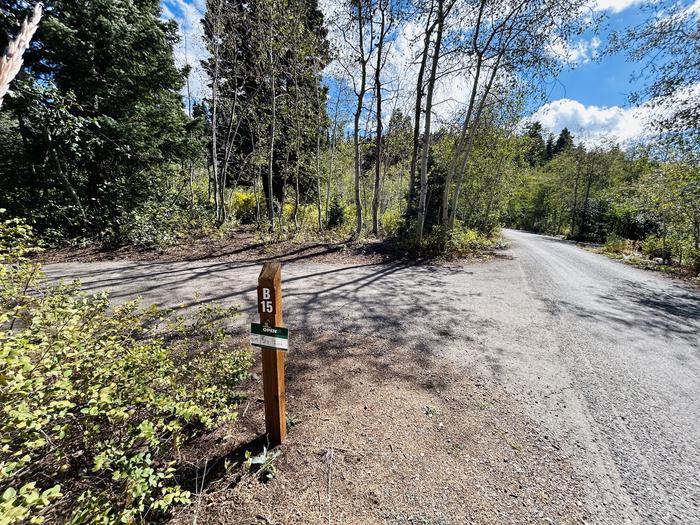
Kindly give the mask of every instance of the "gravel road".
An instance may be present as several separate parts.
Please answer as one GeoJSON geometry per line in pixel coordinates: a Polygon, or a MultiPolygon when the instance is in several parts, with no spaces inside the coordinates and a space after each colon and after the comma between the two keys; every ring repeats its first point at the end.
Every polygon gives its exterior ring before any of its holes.
{"type": "MultiPolygon", "coordinates": [[[[570,456],[587,491],[586,505],[595,523],[700,524],[700,294],[698,290],[653,273],[630,267],[556,239],[513,231],[504,232],[512,243],[507,255],[493,261],[450,267],[414,266],[401,263],[337,265],[297,262],[284,266],[285,318],[293,336],[301,331],[309,336],[326,329],[383,336],[388,343],[423,353],[441,354],[469,365],[479,377],[502,384],[521,404],[524,411],[551,435],[552,442],[570,456]]],[[[142,295],[146,303],[193,305],[213,300],[242,306],[241,324],[253,319],[258,264],[214,260],[176,263],[139,262],[67,263],[48,265],[46,271],[50,278],[80,279],[87,290],[109,289],[118,301],[142,295]]]]}

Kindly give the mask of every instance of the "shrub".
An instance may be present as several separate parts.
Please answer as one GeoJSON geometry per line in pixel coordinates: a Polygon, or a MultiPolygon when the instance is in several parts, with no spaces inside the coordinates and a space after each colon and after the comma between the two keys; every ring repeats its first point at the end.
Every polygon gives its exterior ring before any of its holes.
{"type": "Polygon", "coordinates": [[[208,206],[197,201],[193,204],[188,203],[190,202],[173,204],[160,201],[148,201],[131,213],[122,230],[121,235],[118,241],[124,241],[135,246],[147,248],[171,246],[183,238],[204,236],[215,231],[213,211],[208,206]]]}
{"type": "Polygon", "coordinates": [[[631,254],[634,250],[634,242],[630,240],[621,238],[614,236],[609,237],[604,247],[604,251],[609,253],[621,255],[626,254],[631,254]]]}
{"type": "Polygon", "coordinates": [[[479,254],[493,246],[491,240],[473,229],[464,229],[456,227],[451,233],[448,243],[446,251],[449,255],[461,256],[479,254]]]}
{"type": "Polygon", "coordinates": [[[256,198],[254,193],[238,190],[232,194],[232,206],[233,212],[240,223],[247,224],[253,224],[256,220],[256,198]]]}
{"type": "Polygon", "coordinates": [[[457,223],[451,231],[443,225],[434,226],[431,231],[424,240],[422,248],[429,253],[437,254],[441,254],[454,257],[466,256],[479,254],[488,249],[492,248],[494,244],[492,240],[473,229],[465,229],[457,223]]]}
{"type": "Polygon", "coordinates": [[[340,201],[337,196],[334,196],[331,202],[329,209],[329,228],[333,229],[341,227],[346,223],[347,219],[346,213],[344,207],[340,201]]]}
{"type": "Polygon", "coordinates": [[[396,235],[399,231],[404,222],[404,218],[402,213],[398,210],[387,210],[383,215],[381,221],[382,226],[387,236],[392,237],[396,235]]]}
{"type": "Polygon", "coordinates": [[[189,495],[175,480],[177,452],[185,441],[221,422],[234,420],[239,396],[235,390],[250,366],[250,353],[232,347],[223,323],[233,314],[233,310],[206,306],[191,317],[177,316],[153,307],[142,311],[136,301],[111,308],[106,294],[88,295],[78,289],[77,284],[50,286],[41,283],[39,267],[28,258],[33,250],[30,229],[20,221],[0,221],[0,404],[0,524],[24,522],[38,523],[47,518],[60,523],[141,523],[158,519],[172,504],[189,502],[189,495]]]}
{"type": "Polygon", "coordinates": [[[664,258],[664,254],[669,260],[673,255],[678,256],[682,253],[686,253],[690,250],[684,246],[683,239],[670,234],[666,239],[665,254],[664,253],[664,242],[662,237],[654,235],[651,235],[642,241],[642,251],[648,258],[664,258]]]}
{"type": "Polygon", "coordinates": [[[651,258],[663,257],[663,242],[661,238],[657,236],[653,235],[643,240],[641,244],[643,254],[651,258]]]}
{"type": "Polygon", "coordinates": [[[691,247],[687,257],[690,262],[692,267],[696,272],[700,273],[700,250],[693,247],[691,247]]]}

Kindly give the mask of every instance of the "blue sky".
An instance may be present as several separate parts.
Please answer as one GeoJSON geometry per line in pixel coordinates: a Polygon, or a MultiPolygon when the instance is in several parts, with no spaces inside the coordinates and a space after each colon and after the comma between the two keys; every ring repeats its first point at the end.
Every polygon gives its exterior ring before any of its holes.
{"type": "Polygon", "coordinates": [[[629,95],[640,83],[630,84],[631,77],[637,72],[640,66],[632,62],[622,53],[612,54],[602,53],[607,43],[607,34],[612,31],[623,31],[628,27],[642,23],[649,14],[643,13],[638,5],[631,5],[616,13],[609,9],[604,11],[605,19],[596,34],[588,33],[581,40],[590,42],[594,38],[601,40],[597,51],[603,58],[590,57],[567,67],[557,79],[549,97],[550,100],[565,98],[576,100],[586,105],[607,106],[627,106],[629,95]]]}
{"type": "MultiPolygon", "coordinates": [[[[588,32],[569,44],[567,54],[569,58],[564,70],[549,86],[547,98],[539,109],[535,105],[533,118],[540,120],[545,128],[556,134],[565,125],[583,141],[593,144],[609,139],[616,139],[623,142],[636,140],[642,137],[646,128],[643,121],[648,109],[632,107],[629,103],[629,95],[642,84],[631,82],[632,76],[640,70],[643,65],[631,63],[625,55],[602,53],[606,46],[609,32],[641,23],[649,15],[649,11],[643,11],[641,6],[651,3],[658,6],[663,4],[663,0],[590,0],[594,11],[606,19],[596,33],[588,32]]],[[[188,35],[186,48],[182,42],[176,51],[178,61],[196,65],[197,59],[205,54],[201,44],[201,30],[199,19],[204,9],[204,0],[162,0],[164,16],[176,19],[180,24],[184,34],[188,35]]],[[[206,82],[201,71],[196,70],[192,79],[194,93],[203,92],[206,82]]],[[[700,5],[700,0],[680,0],[687,4],[700,5]]],[[[328,4],[335,0],[322,0],[321,5],[328,4]]]]}

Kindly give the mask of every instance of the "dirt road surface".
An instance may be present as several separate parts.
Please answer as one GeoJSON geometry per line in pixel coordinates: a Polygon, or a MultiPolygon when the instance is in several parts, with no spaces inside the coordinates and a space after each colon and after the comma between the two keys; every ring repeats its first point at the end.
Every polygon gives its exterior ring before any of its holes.
{"type": "MultiPolygon", "coordinates": [[[[512,249],[494,261],[449,267],[417,266],[402,263],[339,265],[298,262],[283,266],[286,318],[293,339],[295,331],[310,335],[331,331],[371,335],[420,353],[438,354],[460,361],[488,380],[500,383],[520,404],[524,412],[540,424],[573,460],[579,477],[586,485],[588,510],[596,523],[700,524],[700,294],[698,290],[656,274],[630,267],[553,238],[506,230],[512,249]]],[[[213,300],[242,306],[241,325],[253,319],[258,264],[210,261],[176,263],[141,262],[65,263],[46,266],[49,278],[80,279],[87,290],[111,290],[116,301],[142,296],[147,303],[192,305],[213,300]]]]}

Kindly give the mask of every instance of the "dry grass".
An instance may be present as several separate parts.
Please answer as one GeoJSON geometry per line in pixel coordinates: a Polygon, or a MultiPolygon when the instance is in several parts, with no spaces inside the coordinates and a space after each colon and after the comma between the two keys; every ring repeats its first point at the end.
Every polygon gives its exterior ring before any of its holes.
{"type": "Polygon", "coordinates": [[[43,4],[37,3],[30,18],[25,19],[16,38],[11,40],[7,48],[0,59],[0,109],[2,106],[2,102],[5,95],[8,92],[10,84],[20,71],[23,64],[23,56],[29,45],[37,29],[43,13],[43,4]]]}

